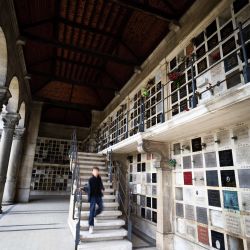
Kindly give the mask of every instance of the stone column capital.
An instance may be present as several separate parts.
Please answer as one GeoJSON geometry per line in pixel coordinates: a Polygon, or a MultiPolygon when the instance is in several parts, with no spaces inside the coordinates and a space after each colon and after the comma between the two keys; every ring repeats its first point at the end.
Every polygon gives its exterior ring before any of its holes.
{"type": "Polygon", "coordinates": [[[0,112],[2,111],[2,107],[3,105],[7,105],[8,101],[11,96],[11,94],[8,88],[6,87],[0,87],[0,112]]]}
{"type": "Polygon", "coordinates": [[[20,116],[18,113],[3,113],[1,114],[3,122],[4,123],[3,126],[4,129],[15,129],[15,127],[18,123],[21,117],[20,116]]]}
{"type": "Polygon", "coordinates": [[[13,139],[16,140],[21,140],[22,139],[25,132],[25,128],[16,128],[14,132],[14,136],[13,139]]]}

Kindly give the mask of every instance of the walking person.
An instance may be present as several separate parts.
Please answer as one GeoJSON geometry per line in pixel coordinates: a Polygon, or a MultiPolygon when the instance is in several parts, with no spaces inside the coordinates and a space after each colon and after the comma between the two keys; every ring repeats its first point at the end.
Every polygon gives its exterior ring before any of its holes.
{"type": "Polygon", "coordinates": [[[104,188],[99,172],[99,168],[97,167],[93,167],[92,172],[92,177],[89,179],[88,184],[88,202],[90,202],[90,206],[89,223],[89,233],[93,234],[94,224],[94,218],[103,211],[103,200],[102,200],[104,188]],[[96,203],[98,206],[97,210],[96,208],[96,203]]]}

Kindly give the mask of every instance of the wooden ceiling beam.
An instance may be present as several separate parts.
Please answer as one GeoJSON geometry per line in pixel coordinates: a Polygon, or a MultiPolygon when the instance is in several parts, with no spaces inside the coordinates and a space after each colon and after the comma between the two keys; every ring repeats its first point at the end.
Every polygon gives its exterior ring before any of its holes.
{"type": "Polygon", "coordinates": [[[168,17],[168,15],[164,12],[156,8],[152,7],[148,5],[138,3],[130,1],[124,0],[110,0],[126,8],[132,9],[136,11],[142,12],[147,15],[150,15],[154,17],[162,20],[166,22],[170,22],[177,21],[175,17],[173,16],[168,17]]]}
{"type": "Polygon", "coordinates": [[[110,60],[122,65],[132,66],[136,66],[137,64],[136,62],[122,58],[118,56],[109,54],[91,49],[87,48],[83,48],[78,46],[70,45],[64,42],[61,42],[52,40],[45,38],[40,37],[26,32],[23,33],[23,34],[25,38],[31,41],[45,45],[47,45],[65,49],[70,50],[76,52],[88,54],[93,56],[101,58],[110,60]]]}

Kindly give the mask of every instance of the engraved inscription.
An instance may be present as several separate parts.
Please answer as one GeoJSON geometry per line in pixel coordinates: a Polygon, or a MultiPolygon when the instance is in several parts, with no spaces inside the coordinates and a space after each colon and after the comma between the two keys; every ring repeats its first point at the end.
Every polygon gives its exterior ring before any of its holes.
{"type": "Polygon", "coordinates": [[[238,170],[239,184],[240,188],[250,188],[250,169],[240,169],[238,170]]]}
{"type": "Polygon", "coordinates": [[[203,166],[203,159],[202,154],[195,154],[197,155],[193,155],[193,167],[196,168],[202,168],[203,166]]]}
{"type": "Polygon", "coordinates": [[[217,167],[217,163],[216,154],[215,152],[209,152],[204,154],[205,160],[205,166],[208,168],[217,167]]]}
{"type": "Polygon", "coordinates": [[[204,224],[208,224],[207,211],[207,209],[202,207],[196,207],[196,210],[197,222],[204,224]]]}
{"type": "Polygon", "coordinates": [[[194,171],[194,181],[196,186],[204,186],[204,172],[202,171],[194,171]]]}
{"type": "Polygon", "coordinates": [[[185,205],[185,218],[189,220],[195,220],[194,206],[190,205],[185,205]]]}
{"type": "Polygon", "coordinates": [[[235,214],[230,213],[226,213],[224,217],[225,218],[225,222],[226,230],[232,233],[237,234],[241,234],[241,227],[240,220],[240,216],[235,214]]]}

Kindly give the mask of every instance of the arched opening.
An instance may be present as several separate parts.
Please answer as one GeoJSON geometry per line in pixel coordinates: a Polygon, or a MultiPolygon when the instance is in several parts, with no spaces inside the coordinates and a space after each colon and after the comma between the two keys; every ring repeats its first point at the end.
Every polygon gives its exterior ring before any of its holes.
{"type": "Polygon", "coordinates": [[[22,102],[21,106],[20,107],[19,113],[21,117],[20,122],[19,120],[18,128],[24,128],[25,126],[25,109],[26,107],[25,102],[22,102]]]}
{"type": "Polygon", "coordinates": [[[11,98],[10,98],[6,107],[6,111],[9,112],[17,112],[18,108],[19,98],[19,83],[17,77],[13,77],[9,86],[9,90],[11,94],[11,98]]]}
{"type": "Polygon", "coordinates": [[[0,86],[4,86],[5,85],[7,70],[7,48],[5,36],[3,31],[1,27],[0,28],[0,86]]]}

